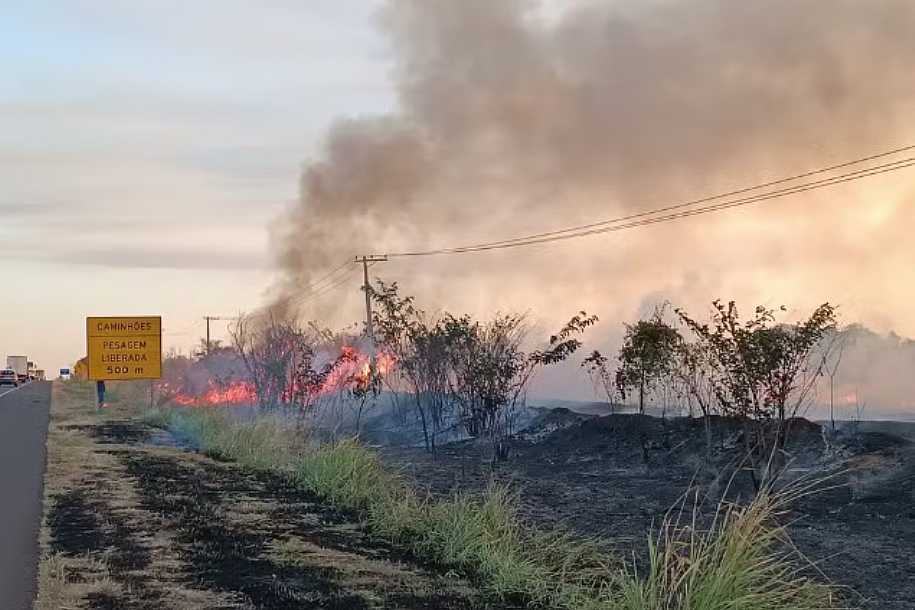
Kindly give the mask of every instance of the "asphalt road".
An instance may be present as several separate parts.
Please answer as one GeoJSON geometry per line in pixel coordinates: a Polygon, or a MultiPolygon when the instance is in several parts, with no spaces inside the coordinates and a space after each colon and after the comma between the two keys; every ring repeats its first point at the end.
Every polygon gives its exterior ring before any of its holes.
{"type": "Polygon", "coordinates": [[[46,457],[46,441],[48,424],[51,388],[51,382],[33,382],[12,391],[0,386],[0,608],[7,610],[30,610],[36,587],[36,575],[39,549],[38,536],[42,514],[42,491],[46,457]]]}

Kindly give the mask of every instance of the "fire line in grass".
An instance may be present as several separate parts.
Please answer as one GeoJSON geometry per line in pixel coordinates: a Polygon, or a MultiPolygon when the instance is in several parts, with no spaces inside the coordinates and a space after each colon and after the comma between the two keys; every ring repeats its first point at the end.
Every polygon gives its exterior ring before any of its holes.
{"type": "MultiPolygon", "coordinates": [[[[289,391],[297,395],[306,395],[311,400],[345,390],[359,391],[363,392],[369,389],[373,381],[371,359],[369,355],[351,346],[344,346],[339,356],[326,367],[317,384],[301,387],[294,383],[289,391]]],[[[255,404],[258,400],[256,385],[248,380],[237,380],[226,382],[219,382],[209,379],[205,390],[195,393],[176,388],[168,382],[158,384],[159,389],[168,395],[171,402],[181,406],[217,406],[255,404]]],[[[396,367],[396,358],[384,350],[375,356],[375,377],[381,378],[389,374],[396,367]]]]}

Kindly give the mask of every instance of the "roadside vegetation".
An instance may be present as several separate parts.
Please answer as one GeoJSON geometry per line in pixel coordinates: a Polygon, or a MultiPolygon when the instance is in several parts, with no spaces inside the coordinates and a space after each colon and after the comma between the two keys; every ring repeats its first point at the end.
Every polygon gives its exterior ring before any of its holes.
{"type": "MultiPolygon", "coordinates": [[[[820,379],[830,370],[826,365],[835,360],[836,346],[841,345],[836,306],[825,303],[816,308],[808,319],[791,324],[776,321],[776,310],[758,306],[750,319],[742,319],[735,301],[725,304],[716,300],[712,304],[708,322],[700,321],[681,309],[674,309],[675,319],[670,319],[667,305],[658,307],[651,316],[625,326],[624,340],[618,354],[615,372],[613,360],[596,350],[582,362],[598,391],[603,392],[609,405],[636,396],[639,414],[645,414],[647,403],[653,403],[663,418],[669,413],[684,413],[691,417],[697,414],[703,418],[706,432],[706,460],[710,466],[712,453],[711,418],[716,417],[730,418],[742,427],[743,461],[757,491],[777,483],[787,469],[790,460],[786,448],[792,425],[811,405],[820,379]]],[[[829,381],[834,386],[834,372],[829,381]]]]}
{"type": "MultiPolygon", "coordinates": [[[[211,456],[231,460],[252,471],[278,473],[299,488],[360,519],[374,536],[393,544],[421,560],[471,578],[493,599],[539,607],[612,610],[809,610],[841,607],[835,588],[806,576],[817,571],[795,551],[779,522],[792,495],[790,482],[781,481],[790,459],[785,447],[793,421],[809,403],[817,379],[822,376],[836,328],[836,309],[827,302],[797,324],[778,323],[775,310],[759,307],[744,321],[734,303],[713,302],[708,322],[701,322],[679,309],[658,308],[651,316],[628,325],[616,359],[594,351],[580,363],[612,408],[633,400],[641,417],[648,412],[700,414],[706,424],[706,472],[720,482],[748,473],[756,496],[740,504],[720,503],[710,519],[702,507],[670,514],[647,542],[647,563],[609,555],[598,542],[533,528],[519,519],[519,500],[511,488],[493,485],[481,493],[434,497],[419,493],[382,465],[380,457],[359,442],[363,411],[373,407],[384,389],[396,416],[421,430],[419,441],[431,455],[448,440],[467,437],[488,443],[493,463],[511,459],[509,448],[531,381],[542,368],[570,360],[582,345],[581,338],[598,319],[581,310],[537,349],[531,349],[530,327],[522,314],[498,315],[487,321],[449,313],[427,314],[394,285],[379,281],[369,294],[374,303],[372,358],[354,356],[361,340],[356,332],[334,333],[298,319],[294,311],[267,311],[240,317],[232,335],[235,358],[246,377],[261,416],[243,423],[218,410],[160,407],[147,412],[146,422],[169,430],[211,456]],[[742,444],[726,472],[715,472],[710,421],[714,416],[737,422],[742,444]],[[321,426],[308,426],[307,419],[328,410],[328,404],[356,405],[356,416],[343,426],[333,413],[321,426]]],[[[198,368],[212,369],[213,354],[229,358],[230,352],[206,346],[198,368]]],[[[646,467],[654,439],[640,438],[646,467]]]]}
{"type": "Polygon", "coordinates": [[[374,535],[397,545],[425,561],[472,577],[494,598],[539,607],[605,610],[789,610],[842,608],[835,589],[803,576],[804,560],[795,554],[777,520],[784,507],[782,497],[765,489],[747,506],[721,504],[714,522],[704,528],[696,519],[681,524],[682,516],[670,516],[649,541],[649,566],[642,572],[616,557],[605,556],[593,541],[581,541],[563,533],[539,531],[526,526],[517,516],[516,498],[508,488],[492,487],[480,496],[461,495],[435,500],[418,494],[382,465],[376,454],[352,440],[323,444],[303,439],[300,432],[270,420],[239,424],[218,411],[203,409],[162,409],[149,412],[145,420],[194,441],[202,451],[253,470],[275,472],[338,508],[358,515],[374,535]]]}
{"type": "MultiPolygon", "coordinates": [[[[324,419],[323,429],[333,438],[360,435],[362,423],[375,407],[388,401],[406,428],[421,430],[423,446],[433,454],[441,444],[466,437],[488,441],[493,461],[509,460],[507,440],[518,431],[531,383],[543,369],[573,360],[598,318],[581,310],[545,340],[537,341],[525,315],[500,313],[487,320],[449,312],[427,313],[395,284],[378,280],[369,295],[374,304],[371,341],[353,327],[335,333],[285,307],[240,316],[232,331],[232,346],[204,345],[197,357],[171,356],[164,363],[165,381],[150,389],[147,403],[164,404],[215,404],[234,395],[234,404],[256,404],[261,412],[283,411],[306,428],[306,420],[324,419]]],[[[835,305],[825,303],[797,323],[780,322],[777,310],[757,306],[750,318],[742,317],[735,303],[715,300],[706,322],[665,304],[643,319],[627,325],[616,357],[593,351],[579,362],[611,409],[636,409],[639,414],[700,416],[705,422],[707,467],[713,469],[712,418],[730,419],[742,427],[742,463],[756,491],[778,481],[791,461],[786,449],[794,420],[811,407],[821,379],[828,373],[831,391],[836,384],[836,346],[841,344],[835,305]]],[[[646,465],[652,438],[643,440],[646,465]]]]}

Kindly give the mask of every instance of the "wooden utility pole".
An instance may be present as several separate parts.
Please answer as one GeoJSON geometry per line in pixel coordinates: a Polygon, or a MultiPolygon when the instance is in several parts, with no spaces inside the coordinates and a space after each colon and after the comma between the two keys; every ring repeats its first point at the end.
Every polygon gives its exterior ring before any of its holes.
{"type": "Polygon", "coordinates": [[[209,355],[211,350],[211,344],[210,323],[211,321],[228,320],[237,320],[239,317],[213,316],[204,316],[206,323],[206,355],[209,355]]]}
{"type": "Polygon", "coordinates": [[[362,263],[364,279],[363,288],[365,294],[366,310],[366,334],[369,340],[370,350],[370,366],[374,371],[376,355],[376,349],[372,318],[371,287],[368,272],[369,263],[383,262],[387,261],[387,256],[381,255],[364,255],[356,258],[354,262],[358,263],[362,263]]]}

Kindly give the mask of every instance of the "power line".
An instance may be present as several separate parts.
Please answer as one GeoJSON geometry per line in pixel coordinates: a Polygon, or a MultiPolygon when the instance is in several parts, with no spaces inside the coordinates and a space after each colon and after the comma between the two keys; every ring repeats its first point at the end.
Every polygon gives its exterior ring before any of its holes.
{"type": "Polygon", "coordinates": [[[352,267],[350,270],[337,281],[327,286],[323,289],[302,296],[295,299],[296,306],[300,306],[334,290],[341,286],[349,280],[354,270],[352,267]]]}
{"type": "MultiPolygon", "coordinates": [[[[325,294],[346,283],[354,269],[350,269],[343,275],[337,281],[318,290],[305,293],[289,301],[296,306],[300,306],[316,298],[325,294]]],[[[376,265],[379,261],[369,261],[368,267],[369,269],[376,265]]],[[[325,276],[326,278],[343,268],[343,265],[325,276]]],[[[353,261],[349,260],[344,264],[347,266],[351,265],[353,261]]]]}
{"type": "Polygon", "coordinates": [[[447,248],[420,251],[388,253],[388,257],[412,257],[475,252],[516,247],[569,239],[643,226],[742,206],[836,185],[871,176],[912,167],[915,163],[915,156],[810,182],[787,187],[734,200],[730,200],[698,208],[690,208],[698,204],[722,199],[817,175],[906,151],[915,149],[915,144],[885,152],[753,186],[639,213],[573,227],[497,241],[447,248]],[[665,212],[674,212],[659,216],[665,212]]]}
{"type": "MultiPolygon", "coordinates": [[[[909,157],[803,183],[736,198],[735,197],[823,174],[915,149],[915,144],[888,151],[740,189],[597,222],[497,241],[480,243],[456,247],[391,253],[364,261],[357,258],[356,262],[362,262],[365,270],[390,257],[414,257],[477,252],[518,247],[571,239],[629,229],[716,212],[811,191],[915,166],[915,156],[909,157]],[[710,204],[695,208],[702,203],[710,204]]],[[[352,267],[341,276],[332,279],[354,261],[346,261],[309,285],[305,293],[291,300],[298,307],[340,287],[350,279],[352,267]]]]}
{"type": "MultiPolygon", "coordinates": [[[[300,295],[290,299],[290,303],[297,306],[310,299],[312,296],[323,293],[324,289],[335,287],[334,281],[322,286],[326,282],[335,276],[342,270],[347,269],[351,264],[351,260],[348,259],[342,264],[338,266],[317,280],[308,285],[300,295]]],[[[348,269],[346,273],[339,277],[338,280],[348,275],[352,270],[348,269]]]]}
{"type": "Polygon", "coordinates": [[[827,167],[806,172],[756,185],[719,194],[650,210],[621,217],[573,227],[494,242],[492,244],[508,243],[550,236],[597,227],[684,208],[754,191],[837,170],[880,158],[883,158],[911,150],[915,150],[915,145],[909,145],[885,152],[871,155],[827,167]]]}
{"type": "Polygon", "coordinates": [[[596,223],[545,233],[499,241],[451,248],[413,252],[388,253],[392,257],[423,256],[474,252],[523,246],[575,238],[663,222],[706,213],[714,212],[826,187],[879,174],[902,169],[915,165],[915,157],[904,160],[852,172],[813,182],[748,197],[661,216],[656,216],[660,211],[679,208],[684,206],[673,206],[596,223]],[[615,224],[630,219],[637,220],[626,224],[615,224]]]}
{"type": "MultiPolygon", "coordinates": [[[[827,187],[879,174],[915,166],[915,156],[905,164],[885,168],[877,167],[797,186],[742,199],[686,210],[665,215],[646,218],[627,223],[549,237],[504,243],[488,244],[472,247],[467,247],[444,252],[431,252],[436,254],[475,252],[523,246],[570,239],[598,234],[606,233],[680,219],[729,209],[827,187]]],[[[420,253],[411,256],[421,256],[426,254],[420,253]]]]}
{"type": "Polygon", "coordinates": [[[310,292],[312,292],[321,284],[341,270],[348,267],[351,263],[351,260],[348,259],[340,265],[336,267],[326,274],[317,280],[310,283],[305,289],[310,292]]]}

